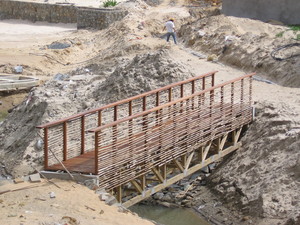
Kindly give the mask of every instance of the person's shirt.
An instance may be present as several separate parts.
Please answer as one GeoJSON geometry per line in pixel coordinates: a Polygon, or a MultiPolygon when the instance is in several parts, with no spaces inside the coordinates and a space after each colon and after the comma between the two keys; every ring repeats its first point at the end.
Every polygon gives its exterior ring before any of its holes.
{"type": "Polygon", "coordinates": [[[174,32],[175,25],[174,24],[172,21],[168,21],[167,23],[166,21],[165,27],[166,25],[167,32],[174,32]]]}

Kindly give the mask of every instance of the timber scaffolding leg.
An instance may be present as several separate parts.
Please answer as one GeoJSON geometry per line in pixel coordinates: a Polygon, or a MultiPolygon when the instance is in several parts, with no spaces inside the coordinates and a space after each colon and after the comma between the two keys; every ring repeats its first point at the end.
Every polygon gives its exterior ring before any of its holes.
{"type": "Polygon", "coordinates": [[[186,153],[161,166],[154,166],[149,173],[142,175],[139,177],[117,187],[112,191],[119,202],[123,204],[124,207],[129,207],[149,197],[153,194],[179,181],[185,177],[189,176],[210,164],[219,160],[219,159],[241,147],[241,143],[239,141],[243,127],[239,127],[231,132],[226,133],[221,136],[207,142],[192,146],[186,153]]]}

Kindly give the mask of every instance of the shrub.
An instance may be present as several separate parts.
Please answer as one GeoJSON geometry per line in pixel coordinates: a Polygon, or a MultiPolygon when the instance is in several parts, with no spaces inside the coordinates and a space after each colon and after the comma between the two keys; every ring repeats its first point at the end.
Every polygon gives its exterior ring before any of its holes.
{"type": "Polygon", "coordinates": [[[119,3],[115,0],[105,0],[107,1],[103,2],[103,6],[106,7],[111,7],[109,6],[113,7],[117,5],[119,3]]]}

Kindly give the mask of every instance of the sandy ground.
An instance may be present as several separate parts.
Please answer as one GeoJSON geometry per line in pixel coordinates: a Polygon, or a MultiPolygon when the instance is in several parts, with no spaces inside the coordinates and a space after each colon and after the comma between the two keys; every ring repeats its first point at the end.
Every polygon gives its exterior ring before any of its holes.
{"type": "MultiPolygon", "coordinates": [[[[132,1],[118,5],[130,11],[129,15],[121,21],[102,31],[74,30],[74,25],[45,26],[45,23],[32,23],[12,20],[0,22],[0,30],[5,34],[0,36],[0,72],[13,73],[14,66],[23,65],[25,75],[35,76],[44,81],[49,80],[45,85],[30,91],[36,98],[28,106],[24,103],[29,97],[23,99],[16,95],[1,95],[1,110],[6,110],[13,105],[19,105],[0,126],[0,163],[5,166],[6,171],[0,171],[4,175],[10,174],[17,177],[32,172],[31,163],[38,167],[42,161],[42,152],[37,151],[34,146],[39,137],[35,128],[40,123],[57,119],[92,108],[107,101],[103,96],[112,99],[124,98],[133,93],[128,93],[123,90],[144,91],[158,87],[156,83],[163,82],[159,78],[151,80],[152,75],[156,74],[156,60],[151,60],[137,68],[132,67],[132,60],[137,56],[147,60],[147,53],[156,55],[163,68],[175,68],[169,82],[175,82],[181,77],[197,75],[211,71],[218,70],[216,81],[221,82],[254,71],[258,72],[254,82],[253,100],[260,113],[259,124],[268,124],[268,126],[253,126],[247,141],[254,144],[245,150],[250,149],[250,155],[242,154],[237,158],[247,165],[253,161],[250,156],[255,152],[263,149],[261,143],[266,143],[266,149],[275,149],[280,152],[280,145],[276,144],[279,149],[270,144],[271,140],[294,142],[294,139],[287,139],[291,133],[295,138],[299,137],[300,89],[270,83],[264,79],[296,87],[299,83],[299,58],[277,63],[269,56],[274,46],[289,42],[294,33],[285,28],[247,19],[219,16],[205,17],[214,13],[216,9],[196,10],[196,16],[192,17],[191,7],[187,7],[190,3],[185,1],[165,2],[153,8],[141,1],[132,1]],[[165,21],[173,16],[178,29],[179,45],[174,45],[172,41],[168,43],[159,37],[164,34],[162,30],[165,21]],[[87,76],[67,88],[69,80],[60,83],[51,81],[56,73],[87,76]],[[48,49],[47,45],[55,41],[72,44],[69,48],[61,50],[48,49]],[[119,75],[127,72],[133,76],[126,83],[119,75]],[[145,74],[146,82],[136,83],[135,76],[145,74]],[[291,122],[283,128],[276,124],[276,121],[284,121],[288,118],[291,122]],[[230,43],[225,41],[225,36],[235,36],[230,43]],[[210,54],[215,59],[212,63],[206,60],[210,54]],[[106,91],[118,87],[118,92],[112,93],[106,91]],[[279,32],[284,32],[283,37],[275,38],[279,32]],[[74,93],[79,97],[74,105],[74,93]],[[205,32],[204,36],[199,36],[199,31],[205,32]],[[259,139],[266,136],[270,139],[259,139]],[[17,30],[12,28],[17,24],[17,30]],[[225,46],[227,50],[222,54],[225,46]],[[224,64],[235,65],[231,67],[224,64]],[[240,159],[245,155],[244,161],[240,159]]],[[[239,177],[240,166],[231,165],[229,169],[224,167],[226,171],[220,170],[224,179],[230,183],[234,179],[238,189],[253,202],[243,202],[248,208],[254,201],[262,213],[258,215],[252,214],[257,224],[268,224],[268,219],[274,219],[274,215],[280,211],[281,215],[276,222],[282,224],[290,218],[295,219],[299,212],[299,199],[293,202],[283,201],[281,209],[272,203],[271,195],[293,196],[294,192],[299,193],[298,173],[294,178],[290,177],[286,180],[291,186],[285,186],[279,191],[274,188],[261,188],[268,185],[262,181],[257,181],[260,185],[250,188],[252,180],[243,180],[225,172],[234,167],[239,177]],[[257,202],[262,196],[265,204],[257,202]],[[262,216],[267,218],[267,222],[261,220],[262,216]],[[252,193],[263,193],[258,195],[252,193]]],[[[272,187],[280,184],[290,169],[283,166],[289,163],[283,163],[282,177],[276,179],[272,187]]],[[[273,164],[262,156],[260,159],[265,168],[273,164]]],[[[235,204],[229,199],[233,196],[224,199],[236,210],[241,204],[235,204]]],[[[281,152],[276,159],[285,162],[290,158],[282,159],[285,153],[281,152]]],[[[220,195],[219,180],[212,189],[220,195]]],[[[19,201],[12,191],[11,198],[19,201]]],[[[293,154],[299,158],[299,151],[293,154]]],[[[239,212],[248,215],[250,212],[239,212]]],[[[232,164],[239,164],[235,160],[232,164]]],[[[265,181],[271,181],[265,177],[265,181]]],[[[255,174],[253,176],[264,176],[255,174]]],[[[245,223],[250,223],[248,219],[245,223]]]]}
{"type": "Polygon", "coordinates": [[[55,184],[43,180],[39,183],[32,183],[28,182],[17,184],[6,184],[2,181],[0,188],[0,202],[1,211],[0,218],[1,224],[5,224],[9,225],[18,224],[46,225],[63,224],[77,225],[81,224],[102,225],[128,225],[141,224],[150,225],[154,223],[142,219],[130,212],[123,212],[116,206],[109,206],[100,200],[97,194],[93,191],[82,185],[72,182],[57,180],[52,180],[55,184]],[[10,191],[6,193],[2,194],[3,191],[10,191]]]}

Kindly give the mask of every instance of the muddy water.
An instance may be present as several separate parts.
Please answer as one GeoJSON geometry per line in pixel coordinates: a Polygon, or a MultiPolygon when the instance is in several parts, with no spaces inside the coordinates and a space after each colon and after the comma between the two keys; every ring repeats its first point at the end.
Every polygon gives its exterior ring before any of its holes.
{"type": "Polygon", "coordinates": [[[178,208],[168,208],[161,206],[138,205],[137,205],[135,205],[129,208],[129,209],[134,212],[138,214],[139,216],[147,219],[152,220],[159,224],[168,225],[209,225],[209,223],[205,221],[198,215],[190,209],[178,208]]]}

